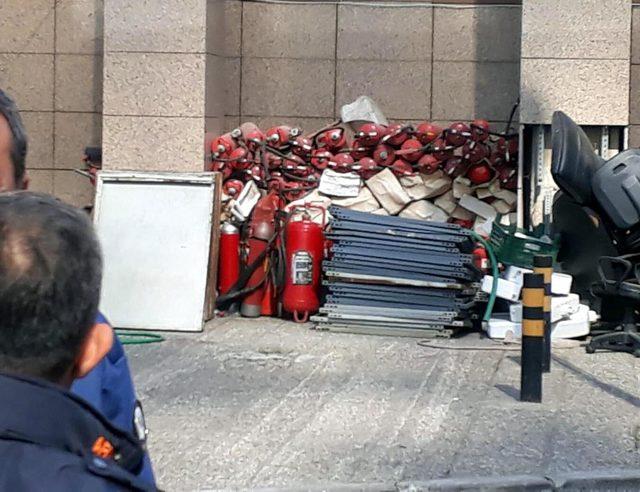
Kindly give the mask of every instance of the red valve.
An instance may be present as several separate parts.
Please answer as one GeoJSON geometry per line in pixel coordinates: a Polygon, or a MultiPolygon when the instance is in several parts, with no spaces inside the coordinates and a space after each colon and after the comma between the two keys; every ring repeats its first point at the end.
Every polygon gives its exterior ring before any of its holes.
{"type": "Polygon", "coordinates": [[[292,143],[292,147],[291,151],[295,154],[301,157],[306,157],[310,155],[313,149],[313,143],[311,139],[303,136],[298,136],[292,143]]]}
{"type": "Polygon", "coordinates": [[[432,154],[427,154],[420,158],[417,164],[419,172],[425,174],[431,174],[435,172],[440,168],[441,164],[432,154]]]}
{"type": "Polygon", "coordinates": [[[468,125],[462,122],[454,122],[446,131],[446,139],[447,143],[456,147],[463,145],[466,141],[471,136],[470,129],[468,125]]]}
{"type": "Polygon", "coordinates": [[[343,128],[338,127],[327,130],[323,132],[317,136],[316,141],[321,145],[325,147],[329,150],[333,152],[340,150],[344,148],[346,144],[346,136],[343,128]]]}
{"type": "Polygon", "coordinates": [[[492,178],[492,172],[489,166],[485,164],[476,164],[471,167],[468,171],[466,176],[473,184],[477,185],[489,182],[492,178]]]}
{"type": "Polygon", "coordinates": [[[224,194],[228,196],[233,198],[237,196],[243,191],[244,185],[242,181],[235,179],[230,179],[225,182],[223,186],[223,190],[224,194]]]}
{"type": "Polygon", "coordinates": [[[386,134],[386,127],[373,123],[366,123],[361,126],[359,130],[354,136],[360,141],[361,141],[364,146],[373,146],[377,145],[380,141],[386,134]]]}
{"type": "Polygon", "coordinates": [[[431,123],[426,122],[418,125],[416,129],[415,135],[418,140],[424,145],[434,142],[442,133],[442,128],[438,126],[431,123]]]}
{"type": "Polygon", "coordinates": [[[466,172],[468,165],[462,158],[458,157],[450,157],[446,162],[444,168],[444,172],[453,179],[457,177],[462,176],[466,172]]]}
{"type": "Polygon", "coordinates": [[[487,141],[489,137],[490,125],[488,121],[481,119],[475,119],[471,124],[471,137],[474,141],[481,142],[487,141]]]}
{"type": "Polygon", "coordinates": [[[438,139],[433,142],[433,155],[436,159],[440,161],[444,161],[453,156],[453,151],[454,151],[453,147],[447,145],[443,139],[438,139]]]}
{"type": "Polygon", "coordinates": [[[376,148],[373,153],[373,158],[376,163],[381,166],[386,167],[391,166],[395,159],[395,152],[391,146],[383,144],[379,144],[376,148]]]}
{"type": "Polygon", "coordinates": [[[409,162],[415,162],[419,160],[423,155],[422,145],[419,140],[412,138],[407,140],[402,144],[401,149],[403,151],[412,151],[402,155],[405,160],[409,162]]]}
{"type": "Polygon", "coordinates": [[[333,159],[329,164],[329,166],[334,168],[337,172],[349,172],[354,164],[354,160],[352,156],[348,153],[340,153],[335,155],[333,159]]]}
{"type": "Polygon", "coordinates": [[[401,146],[409,137],[408,131],[408,127],[404,125],[398,124],[393,124],[388,127],[386,136],[382,138],[382,142],[394,146],[401,146]]]}
{"type": "Polygon", "coordinates": [[[398,159],[392,164],[391,169],[394,174],[399,177],[413,175],[414,171],[412,167],[409,163],[402,159],[398,159]]]}
{"type": "Polygon", "coordinates": [[[366,180],[370,178],[377,173],[381,169],[373,159],[368,157],[363,157],[358,161],[356,166],[356,170],[361,177],[366,180]]]}
{"type": "Polygon", "coordinates": [[[324,170],[328,166],[329,162],[333,160],[334,156],[331,152],[323,149],[317,149],[312,152],[311,164],[316,168],[320,170],[324,170]]]}

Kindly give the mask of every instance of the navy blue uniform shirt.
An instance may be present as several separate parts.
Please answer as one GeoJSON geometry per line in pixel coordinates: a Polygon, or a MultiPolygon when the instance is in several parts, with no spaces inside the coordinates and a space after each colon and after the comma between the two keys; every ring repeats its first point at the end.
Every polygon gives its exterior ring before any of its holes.
{"type": "MultiPolygon", "coordinates": [[[[137,399],[125,352],[115,333],[113,347],[104,359],[85,377],[74,382],[71,391],[88,402],[114,425],[134,435],[138,434],[134,421],[137,399]]],[[[144,464],[139,473],[140,478],[154,485],[155,481],[149,456],[145,452],[144,464]]],[[[103,315],[99,314],[95,322],[110,325],[103,315]]]]}
{"type": "Polygon", "coordinates": [[[76,491],[108,492],[123,491],[155,491],[155,487],[137,476],[143,464],[144,451],[137,439],[113,425],[103,416],[82,399],[59,387],[39,380],[5,375],[0,376],[0,491],[45,491],[49,492],[76,491]]]}

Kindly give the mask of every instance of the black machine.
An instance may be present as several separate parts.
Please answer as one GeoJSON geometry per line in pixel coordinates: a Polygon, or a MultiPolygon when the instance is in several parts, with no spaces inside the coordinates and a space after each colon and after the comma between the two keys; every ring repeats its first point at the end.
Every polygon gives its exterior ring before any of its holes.
{"type": "Polygon", "coordinates": [[[556,195],[553,206],[553,232],[560,234],[561,242],[558,260],[563,270],[574,277],[574,290],[601,312],[603,324],[610,329],[593,337],[587,347],[589,354],[599,349],[629,352],[640,358],[640,337],[638,333],[636,308],[640,305],[640,150],[632,149],[624,151],[607,161],[597,155],[584,131],[563,112],[555,112],[552,123],[552,176],[561,190],[556,195]]]}

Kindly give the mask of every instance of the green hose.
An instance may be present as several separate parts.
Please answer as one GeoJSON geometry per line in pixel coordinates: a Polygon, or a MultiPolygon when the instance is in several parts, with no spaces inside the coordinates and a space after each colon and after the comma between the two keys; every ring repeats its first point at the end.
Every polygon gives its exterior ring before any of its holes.
{"type": "Polygon", "coordinates": [[[115,330],[118,337],[123,345],[136,345],[157,343],[164,342],[165,338],[157,334],[152,333],[148,333],[134,332],[124,330],[115,330]]]}
{"type": "Polygon", "coordinates": [[[471,230],[472,237],[484,247],[488,253],[491,264],[493,280],[491,292],[489,298],[483,319],[484,323],[490,320],[496,298],[498,283],[498,278],[499,274],[498,267],[498,263],[493,248],[490,243],[474,231],[471,230]]]}

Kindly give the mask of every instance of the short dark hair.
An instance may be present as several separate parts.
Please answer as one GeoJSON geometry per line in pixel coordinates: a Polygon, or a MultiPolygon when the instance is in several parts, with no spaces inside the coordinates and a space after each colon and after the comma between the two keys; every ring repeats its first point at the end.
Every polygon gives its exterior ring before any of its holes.
{"type": "Polygon", "coordinates": [[[20,114],[14,101],[5,92],[0,89],[0,115],[4,116],[9,126],[12,136],[11,156],[14,172],[14,176],[16,183],[20,183],[24,177],[26,171],[27,139],[26,132],[20,114]]]}
{"type": "Polygon", "coordinates": [[[82,344],[95,321],[99,302],[102,268],[100,247],[91,223],[84,213],[47,195],[23,191],[0,194],[0,372],[43,378],[55,382],[61,381],[75,361],[82,344]]]}

